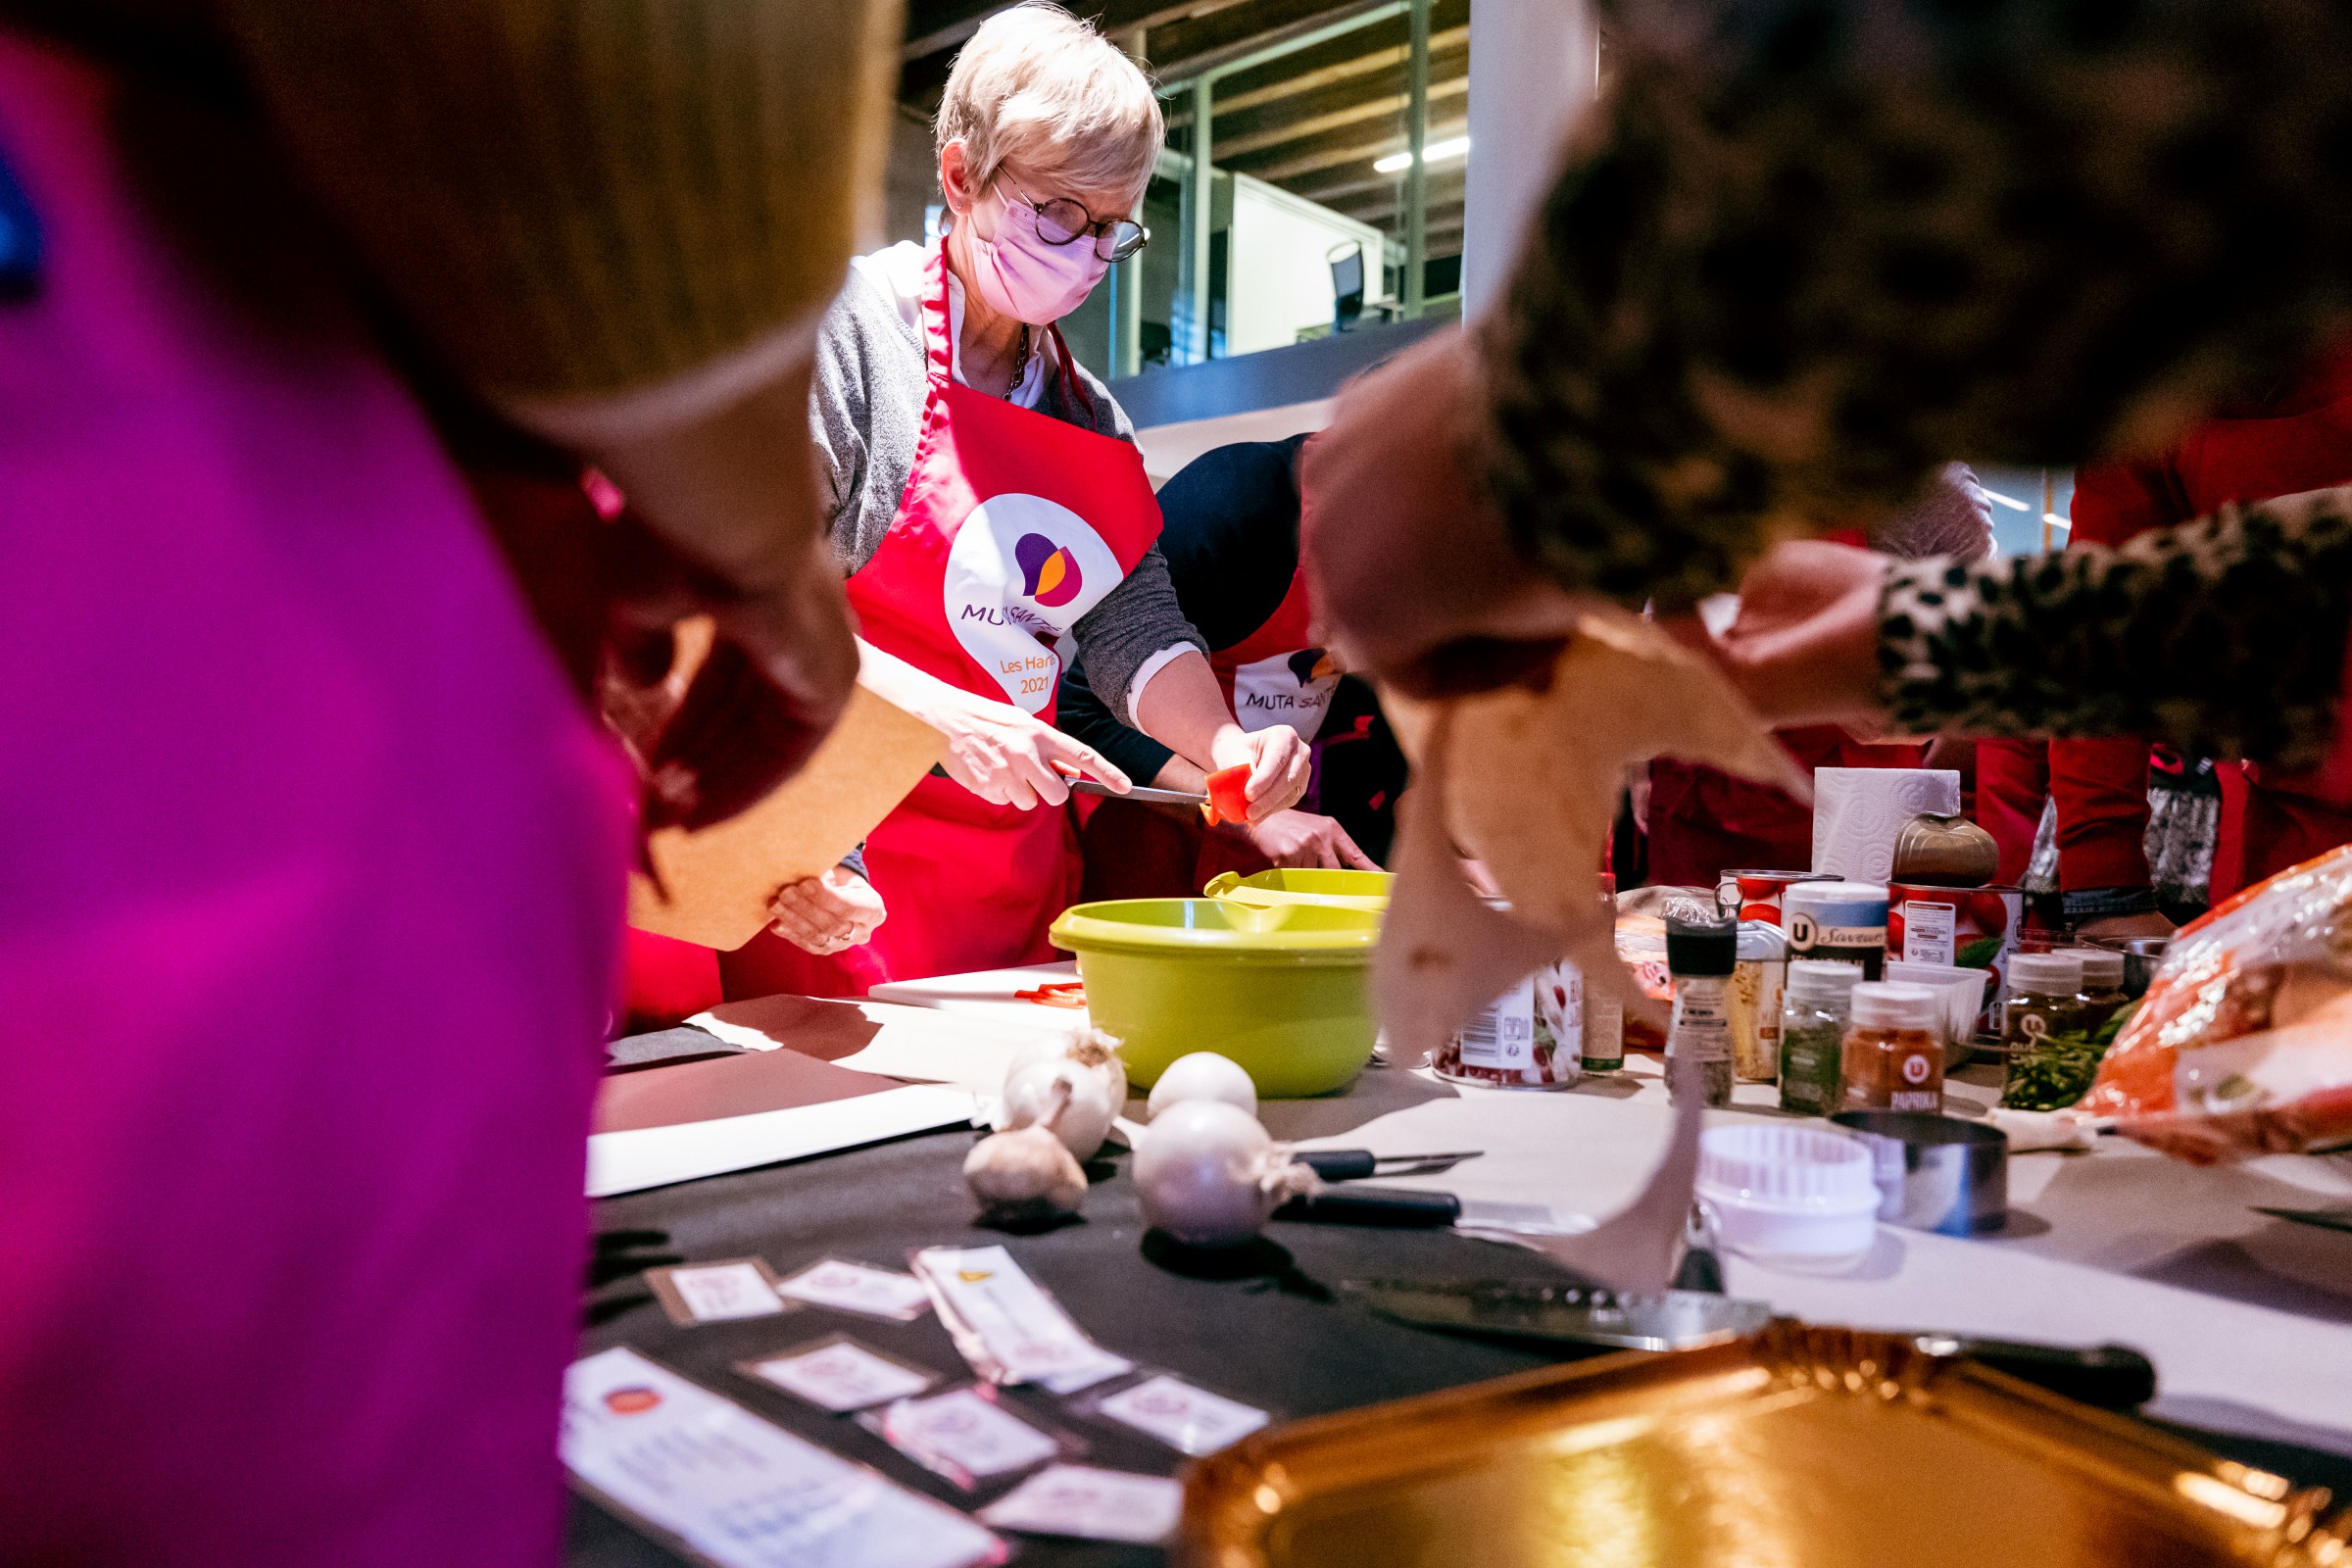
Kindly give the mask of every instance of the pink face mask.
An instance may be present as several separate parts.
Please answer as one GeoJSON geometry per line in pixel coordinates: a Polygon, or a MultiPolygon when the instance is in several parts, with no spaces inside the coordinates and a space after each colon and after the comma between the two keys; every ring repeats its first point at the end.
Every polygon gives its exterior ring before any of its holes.
{"type": "Polygon", "coordinates": [[[1037,211],[1024,202],[1007,198],[994,242],[974,235],[971,244],[975,274],[971,282],[991,308],[1035,326],[1049,325],[1078,307],[1106,273],[1109,265],[1097,256],[1093,236],[1086,234],[1065,245],[1050,245],[1039,235],[1037,211]]]}

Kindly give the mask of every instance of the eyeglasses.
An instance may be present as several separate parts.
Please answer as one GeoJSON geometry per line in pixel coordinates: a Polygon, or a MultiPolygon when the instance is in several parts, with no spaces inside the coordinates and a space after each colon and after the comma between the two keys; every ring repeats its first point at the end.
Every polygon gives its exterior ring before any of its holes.
{"type": "Polygon", "coordinates": [[[1067,246],[1090,234],[1094,237],[1094,252],[1103,262],[1116,263],[1133,257],[1150,242],[1150,231],[1145,226],[1124,219],[1097,220],[1084,205],[1070,198],[1055,198],[1040,204],[1007,179],[1006,183],[1036,215],[1039,237],[1052,246],[1067,246]]]}

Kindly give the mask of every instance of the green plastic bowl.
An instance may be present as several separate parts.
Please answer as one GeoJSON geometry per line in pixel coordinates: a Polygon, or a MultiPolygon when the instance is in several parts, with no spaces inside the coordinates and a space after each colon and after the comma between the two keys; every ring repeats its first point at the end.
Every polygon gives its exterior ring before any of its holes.
{"type": "Polygon", "coordinates": [[[1259,906],[1295,904],[1385,912],[1394,879],[1390,872],[1342,869],[1275,868],[1245,877],[1231,870],[1220,874],[1206,885],[1205,896],[1259,906]]]}
{"type": "Polygon", "coordinates": [[[1347,1084],[1370,1057],[1376,1031],[1367,994],[1367,976],[1381,918],[1373,911],[1297,904],[1256,906],[1206,898],[1116,901],[1073,906],[1054,923],[1053,944],[1076,955],[1092,1023],[1119,1039],[1131,1086],[1147,1090],[1175,1058],[1201,1050],[1227,1055],[1249,1072],[1262,1099],[1285,1099],[1328,1093],[1347,1084]]]}

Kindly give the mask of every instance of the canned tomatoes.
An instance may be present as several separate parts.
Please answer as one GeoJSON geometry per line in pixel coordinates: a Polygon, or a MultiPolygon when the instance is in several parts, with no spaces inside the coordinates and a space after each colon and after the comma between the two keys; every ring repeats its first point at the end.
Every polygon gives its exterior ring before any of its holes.
{"type": "Polygon", "coordinates": [[[1763,869],[1731,869],[1720,872],[1716,892],[1718,909],[1742,921],[1758,921],[1775,925],[1783,924],[1783,897],[1788,887],[1800,882],[1837,880],[1835,873],[1763,869]]]}

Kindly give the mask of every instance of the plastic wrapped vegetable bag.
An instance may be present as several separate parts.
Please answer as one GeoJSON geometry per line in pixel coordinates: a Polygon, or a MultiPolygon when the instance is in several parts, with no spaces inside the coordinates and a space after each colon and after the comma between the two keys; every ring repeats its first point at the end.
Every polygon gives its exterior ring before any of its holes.
{"type": "Polygon", "coordinates": [[[2079,1112],[2117,1118],[2121,1132],[2197,1164],[2262,1152],[2311,1152],[2352,1144],[2352,844],[2278,874],[2228,901],[2178,935],[2136,1014],[2108,1053],[2079,1112]]]}

